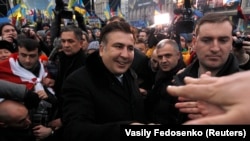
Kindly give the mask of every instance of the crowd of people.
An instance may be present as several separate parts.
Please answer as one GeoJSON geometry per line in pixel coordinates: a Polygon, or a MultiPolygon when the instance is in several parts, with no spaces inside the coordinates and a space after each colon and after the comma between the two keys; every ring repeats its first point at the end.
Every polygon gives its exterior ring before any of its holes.
{"type": "Polygon", "coordinates": [[[146,125],[217,124],[249,124],[248,78],[250,66],[249,51],[250,41],[244,41],[241,47],[234,47],[233,42],[238,38],[233,36],[234,26],[227,16],[216,13],[207,13],[196,23],[194,33],[181,33],[179,42],[173,39],[168,38],[167,33],[158,34],[149,29],[138,29],[132,26],[120,17],[112,17],[102,29],[88,29],[84,24],[59,26],[55,25],[44,24],[40,30],[26,26],[19,29],[9,23],[5,23],[0,26],[0,83],[1,87],[0,92],[0,141],[60,141],[105,140],[116,141],[120,140],[120,125],[146,125]],[[54,33],[53,28],[61,29],[59,33],[54,33]],[[56,34],[60,35],[54,38],[56,34]]]}

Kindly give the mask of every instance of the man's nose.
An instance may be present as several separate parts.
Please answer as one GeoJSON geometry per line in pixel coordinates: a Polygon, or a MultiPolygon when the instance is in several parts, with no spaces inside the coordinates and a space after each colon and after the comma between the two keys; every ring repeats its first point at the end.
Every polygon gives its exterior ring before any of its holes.
{"type": "Polygon", "coordinates": [[[25,59],[25,62],[30,62],[30,57],[28,55],[25,59]]]}
{"type": "Polygon", "coordinates": [[[129,56],[129,52],[127,48],[126,47],[122,49],[121,54],[122,57],[128,57],[129,56]]]}
{"type": "Polygon", "coordinates": [[[214,40],[213,43],[212,47],[209,49],[215,50],[213,51],[218,50],[219,50],[220,45],[218,40],[214,40]]]}

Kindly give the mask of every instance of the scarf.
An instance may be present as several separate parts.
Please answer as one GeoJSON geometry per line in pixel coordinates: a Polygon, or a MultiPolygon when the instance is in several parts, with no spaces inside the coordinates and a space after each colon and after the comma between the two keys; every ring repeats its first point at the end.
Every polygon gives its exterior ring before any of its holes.
{"type": "MultiPolygon", "coordinates": [[[[23,84],[26,85],[27,89],[32,90],[33,88],[35,92],[37,91],[44,90],[44,88],[42,84],[42,79],[46,77],[48,75],[44,68],[44,67],[40,60],[39,61],[40,68],[38,77],[36,77],[33,73],[26,69],[21,66],[20,65],[17,59],[17,54],[13,54],[9,59],[5,61],[0,64],[0,79],[2,79],[19,84],[23,84]]],[[[53,94],[54,94],[53,90],[50,88],[48,88],[49,91],[53,94]]]]}

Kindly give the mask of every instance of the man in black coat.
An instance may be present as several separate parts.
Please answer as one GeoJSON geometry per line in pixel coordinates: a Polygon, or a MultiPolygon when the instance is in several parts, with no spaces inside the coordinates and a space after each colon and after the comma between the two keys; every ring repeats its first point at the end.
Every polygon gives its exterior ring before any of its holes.
{"type": "MultiPolygon", "coordinates": [[[[240,65],[237,59],[232,53],[232,44],[233,40],[232,35],[233,26],[230,20],[227,16],[216,13],[211,13],[206,15],[200,19],[196,26],[196,30],[195,32],[196,36],[194,40],[194,49],[197,56],[197,60],[196,60],[186,68],[183,72],[179,74],[175,77],[174,81],[176,85],[185,85],[184,77],[189,76],[195,78],[199,78],[203,74],[208,74],[215,77],[219,77],[229,75],[240,71],[240,65]]],[[[216,107],[207,103],[198,101],[182,101],[178,103],[177,102],[176,107],[180,109],[180,111],[189,114],[187,119],[186,115],[180,114],[179,123],[182,123],[189,119],[194,119],[205,116],[214,115],[215,113],[224,112],[222,111],[218,111],[216,107]]]]}
{"type": "Polygon", "coordinates": [[[159,69],[156,74],[155,79],[155,83],[152,89],[148,94],[146,98],[146,103],[147,115],[151,121],[162,124],[177,124],[178,118],[178,113],[179,115],[178,109],[174,106],[177,101],[177,98],[170,95],[166,92],[166,86],[171,85],[173,85],[173,81],[172,83],[173,78],[176,74],[176,73],[185,67],[185,63],[181,57],[181,52],[179,51],[179,47],[175,40],[167,39],[162,39],[156,46],[155,50],[158,58],[159,68],[159,69]]]}
{"type": "Polygon", "coordinates": [[[58,111],[56,117],[57,118],[48,124],[56,131],[54,135],[54,136],[57,140],[61,140],[62,133],[63,131],[63,127],[61,122],[62,110],[62,86],[67,77],[73,72],[81,67],[85,65],[86,57],[86,55],[82,49],[83,41],[82,34],[83,34],[81,29],[73,25],[69,25],[62,28],[60,38],[62,47],[62,51],[58,53],[59,62],[57,67],[58,71],[56,75],[55,86],[54,86],[56,94],[57,97],[59,102],[58,107],[58,111]]]}
{"type": "Polygon", "coordinates": [[[92,141],[100,140],[119,141],[120,139],[120,125],[124,124],[141,123],[145,121],[143,98],[140,94],[136,79],[135,73],[130,69],[134,56],[134,45],[135,39],[129,24],[124,22],[112,22],[104,27],[101,33],[100,42],[100,47],[99,51],[93,53],[86,59],[86,66],[72,73],[66,80],[63,86],[63,114],[62,121],[65,126],[64,139],[66,141],[81,141],[85,140],[92,141]]]}

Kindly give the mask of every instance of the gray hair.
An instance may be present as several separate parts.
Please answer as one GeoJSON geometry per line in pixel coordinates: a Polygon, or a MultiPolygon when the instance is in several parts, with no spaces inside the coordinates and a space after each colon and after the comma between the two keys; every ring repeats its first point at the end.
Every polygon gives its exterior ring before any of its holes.
{"type": "Polygon", "coordinates": [[[177,52],[180,52],[179,47],[175,40],[169,39],[165,39],[161,40],[156,46],[156,49],[159,49],[163,47],[167,44],[171,45],[177,52]]]}

